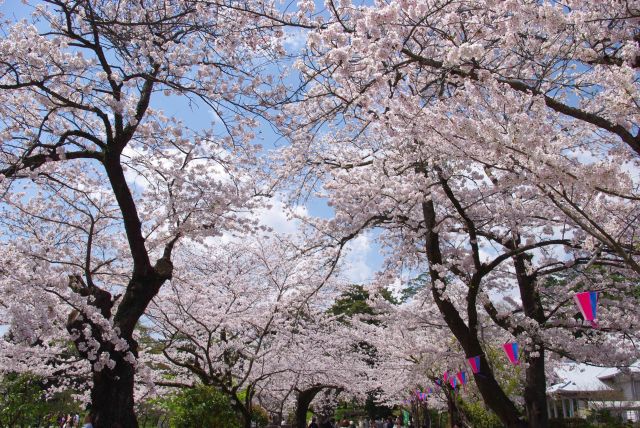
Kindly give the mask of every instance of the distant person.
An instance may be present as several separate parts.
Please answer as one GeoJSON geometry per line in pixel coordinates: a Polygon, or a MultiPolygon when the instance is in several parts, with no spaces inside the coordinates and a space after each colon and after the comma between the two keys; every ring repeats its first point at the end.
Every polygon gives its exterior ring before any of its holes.
{"type": "Polygon", "coordinates": [[[91,413],[87,413],[84,419],[84,426],[83,424],[82,428],[94,428],[93,423],[93,417],[91,413]]]}
{"type": "Polygon", "coordinates": [[[421,428],[431,428],[431,418],[429,414],[427,413],[425,417],[425,419],[421,428]]]}
{"type": "Polygon", "coordinates": [[[317,425],[316,419],[317,418],[313,417],[310,424],[309,423],[308,428],[319,428],[318,423],[317,425]]]}
{"type": "Polygon", "coordinates": [[[321,423],[320,424],[320,428],[335,428],[331,423],[329,417],[324,417],[321,423]]]}

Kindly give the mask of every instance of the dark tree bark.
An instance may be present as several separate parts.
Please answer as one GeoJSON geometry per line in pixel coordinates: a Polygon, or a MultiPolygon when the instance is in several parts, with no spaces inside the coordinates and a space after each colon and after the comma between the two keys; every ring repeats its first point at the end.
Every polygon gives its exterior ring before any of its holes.
{"type": "MultiPolygon", "coordinates": [[[[534,338],[534,349],[525,350],[525,360],[528,364],[526,371],[526,380],[524,394],[525,407],[528,421],[530,427],[548,428],[548,417],[546,397],[546,382],[544,354],[544,346],[534,338]]],[[[530,257],[522,253],[513,258],[524,312],[526,316],[541,324],[546,320],[541,300],[536,285],[536,274],[527,274],[527,267],[530,261],[530,257]]],[[[519,237],[514,243],[519,244],[519,237]]]]}
{"type": "Polygon", "coordinates": [[[319,392],[326,388],[329,388],[329,386],[323,385],[316,385],[303,390],[299,390],[296,399],[295,422],[296,428],[306,428],[306,417],[308,409],[310,404],[319,392]]]}
{"type": "Polygon", "coordinates": [[[91,391],[91,412],[94,418],[94,427],[137,427],[138,424],[134,410],[133,390],[134,388],[134,368],[124,360],[118,359],[115,368],[111,370],[105,369],[101,371],[93,373],[93,381],[94,385],[91,391]]]}
{"type": "MultiPolygon", "coordinates": [[[[92,337],[100,343],[98,351],[102,353],[107,353],[115,363],[114,368],[105,367],[101,370],[92,372],[93,387],[91,391],[91,412],[94,421],[93,425],[97,428],[108,427],[137,427],[138,425],[134,409],[134,383],[135,369],[124,357],[129,350],[134,356],[138,356],[138,344],[133,338],[133,330],[139,318],[138,311],[143,310],[153,296],[149,296],[148,290],[158,291],[160,286],[167,278],[157,273],[170,273],[170,262],[161,259],[152,271],[155,275],[145,280],[138,280],[136,284],[130,282],[127,292],[132,294],[130,290],[146,290],[142,295],[130,297],[132,307],[126,307],[122,310],[124,302],[120,305],[118,312],[114,318],[121,321],[115,325],[121,327],[121,337],[128,342],[129,348],[123,351],[117,351],[112,343],[107,342],[103,339],[101,327],[83,318],[79,313],[75,312],[70,315],[67,325],[68,331],[72,334],[79,332],[87,322],[92,327],[92,337]],[[149,300],[145,302],[145,295],[149,300]]],[[[86,285],[80,276],[75,276],[70,279],[70,286],[77,289],[82,295],[94,297],[94,304],[105,318],[110,318],[114,300],[110,293],[92,285],[86,285]]],[[[88,354],[81,345],[87,340],[81,336],[75,340],[76,346],[82,356],[88,359],[88,354]]]]}
{"type": "MultiPolygon", "coordinates": [[[[113,345],[102,343],[116,364],[112,370],[106,367],[99,371],[93,373],[93,387],[91,391],[91,412],[94,417],[94,427],[98,428],[107,427],[137,427],[138,425],[134,409],[134,385],[135,369],[129,362],[124,359],[124,353],[113,349],[113,345]]],[[[130,351],[137,357],[137,342],[132,338],[134,328],[139,318],[134,319],[135,315],[131,315],[121,318],[123,326],[130,326],[130,330],[122,332],[121,337],[127,341],[130,351]]],[[[146,289],[159,289],[159,279],[152,281],[142,281],[137,286],[146,289]]],[[[138,298],[132,302],[133,308],[128,308],[129,315],[137,313],[132,309],[145,307],[144,299],[138,298]]]]}
{"type": "Polygon", "coordinates": [[[448,397],[448,403],[449,425],[450,428],[458,428],[467,427],[464,423],[460,413],[453,399],[448,397]]]}
{"type": "Polygon", "coordinates": [[[526,383],[524,393],[524,397],[528,423],[531,428],[536,427],[545,428],[549,426],[549,422],[546,397],[546,382],[544,356],[545,352],[543,347],[538,347],[536,356],[532,356],[530,352],[525,353],[528,364],[526,371],[526,383]]]}
{"type": "Polygon", "coordinates": [[[233,406],[236,411],[241,415],[242,423],[243,428],[251,428],[252,417],[251,410],[251,405],[244,404],[238,400],[232,400],[233,406]]]}

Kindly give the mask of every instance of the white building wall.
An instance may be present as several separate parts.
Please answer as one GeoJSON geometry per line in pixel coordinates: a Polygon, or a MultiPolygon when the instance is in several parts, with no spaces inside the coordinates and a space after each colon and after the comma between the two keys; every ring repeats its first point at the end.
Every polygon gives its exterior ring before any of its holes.
{"type": "Polygon", "coordinates": [[[632,385],[630,381],[627,379],[620,379],[618,385],[618,387],[622,389],[624,400],[634,400],[633,393],[632,385]]]}

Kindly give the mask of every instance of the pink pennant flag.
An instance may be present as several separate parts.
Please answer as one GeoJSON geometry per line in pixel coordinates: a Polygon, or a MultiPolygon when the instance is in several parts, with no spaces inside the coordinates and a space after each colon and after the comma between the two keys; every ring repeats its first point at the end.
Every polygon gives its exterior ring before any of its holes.
{"type": "Polygon", "coordinates": [[[574,299],[583,316],[585,320],[589,322],[593,328],[598,328],[596,319],[597,317],[597,313],[598,291],[587,291],[574,294],[574,299]]]}
{"type": "Polygon", "coordinates": [[[513,365],[519,365],[518,345],[515,341],[510,343],[505,343],[503,346],[504,351],[506,354],[509,360],[513,365]]]}
{"type": "Polygon", "coordinates": [[[448,381],[449,377],[448,370],[443,373],[443,381],[446,382],[448,381]]]}
{"type": "Polygon", "coordinates": [[[481,356],[479,355],[467,359],[471,367],[473,373],[476,374],[480,372],[480,362],[481,356]]]}
{"type": "Polygon", "coordinates": [[[467,382],[467,377],[466,372],[462,371],[460,371],[456,374],[458,380],[461,385],[465,385],[467,382]]]}
{"type": "Polygon", "coordinates": [[[449,383],[454,390],[457,385],[457,381],[455,376],[451,376],[450,378],[449,376],[449,383]]]}

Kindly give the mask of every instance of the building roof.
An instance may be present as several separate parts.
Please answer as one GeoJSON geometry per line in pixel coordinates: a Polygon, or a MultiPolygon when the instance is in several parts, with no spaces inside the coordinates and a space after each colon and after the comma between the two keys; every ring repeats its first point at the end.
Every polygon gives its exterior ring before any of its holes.
{"type": "Polygon", "coordinates": [[[640,373],[640,359],[632,364],[628,367],[623,369],[615,368],[607,368],[605,372],[601,373],[598,377],[602,380],[611,378],[615,376],[623,370],[627,371],[631,371],[633,373],[640,373]]]}
{"type": "Polygon", "coordinates": [[[636,410],[640,409],[640,401],[589,401],[589,407],[599,409],[632,410],[636,410]]]}
{"type": "Polygon", "coordinates": [[[598,392],[613,391],[615,390],[601,381],[602,376],[609,377],[619,370],[615,368],[607,368],[590,366],[585,364],[571,363],[567,363],[554,370],[561,381],[547,388],[547,393],[550,394],[565,392],[598,392]]]}

